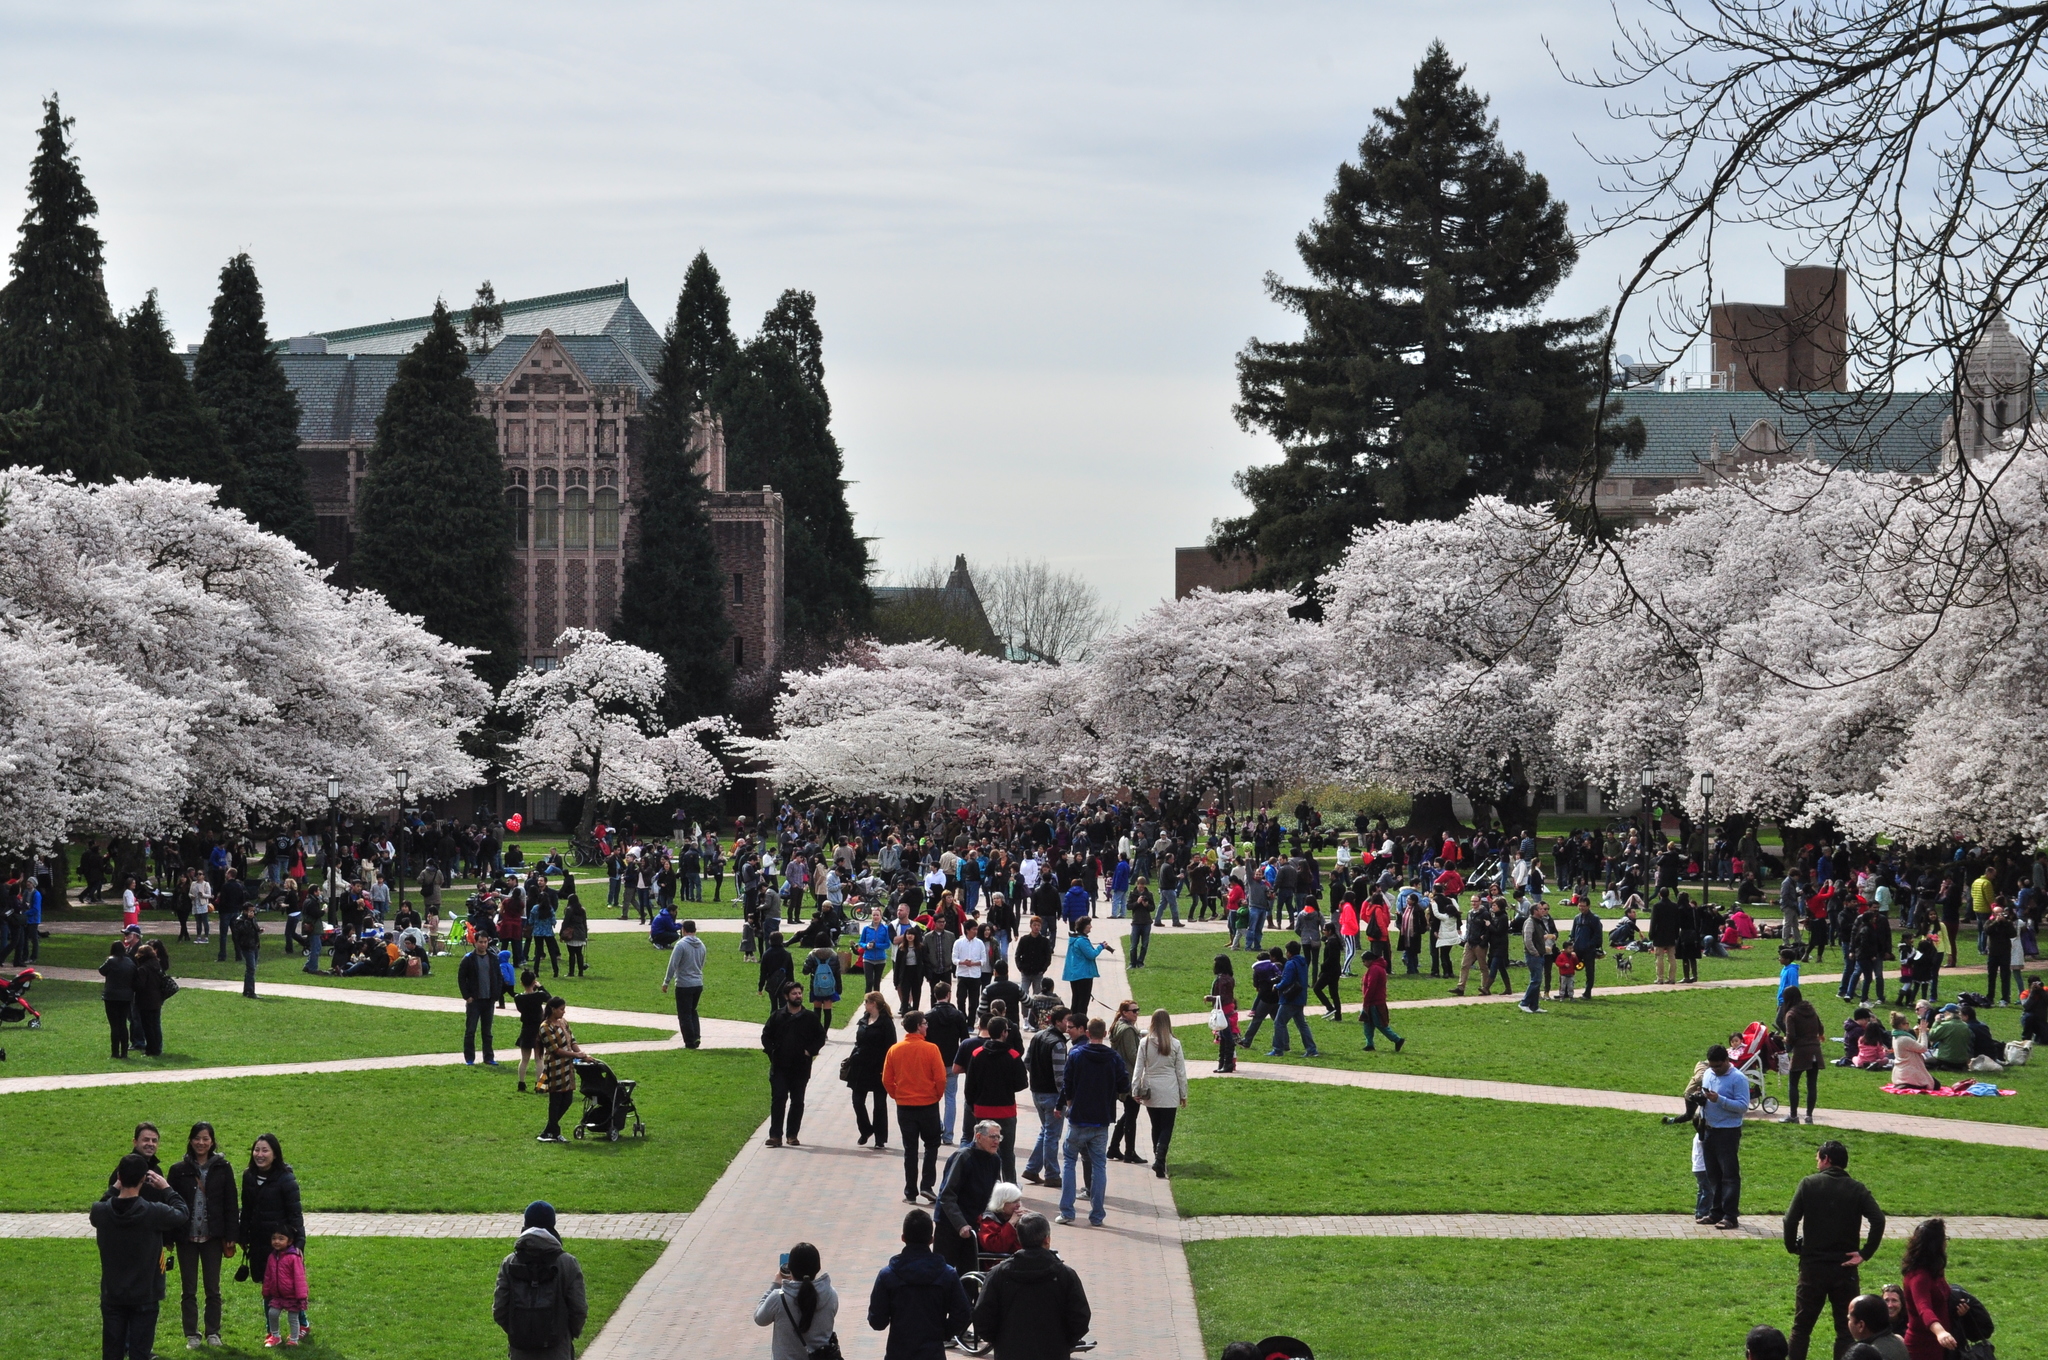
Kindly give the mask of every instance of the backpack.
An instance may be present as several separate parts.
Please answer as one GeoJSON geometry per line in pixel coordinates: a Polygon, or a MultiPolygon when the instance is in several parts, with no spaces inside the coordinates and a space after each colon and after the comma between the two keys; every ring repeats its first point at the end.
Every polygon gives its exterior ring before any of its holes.
{"type": "Polygon", "coordinates": [[[565,1329],[566,1301],[561,1290],[559,1265],[552,1261],[537,1265],[516,1259],[503,1267],[507,1288],[507,1319],[503,1327],[511,1349],[527,1351],[546,1351],[562,1341],[565,1329]]]}
{"type": "Polygon", "coordinates": [[[809,992],[814,1000],[831,1000],[835,995],[837,990],[833,971],[829,963],[820,961],[814,964],[809,992]]]}

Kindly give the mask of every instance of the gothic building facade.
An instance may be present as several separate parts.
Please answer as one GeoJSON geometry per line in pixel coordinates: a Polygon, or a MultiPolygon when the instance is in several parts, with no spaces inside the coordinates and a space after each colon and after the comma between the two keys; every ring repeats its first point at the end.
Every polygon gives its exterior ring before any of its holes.
{"type": "MultiPolygon", "coordinates": [[[[655,392],[661,339],[619,284],[502,304],[504,333],[471,361],[479,414],[493,425],[503,468],[503,496],[515,532],[511,586],[526,663],[546,669],[560,658],[554,640],[565,627],[608,629],[617,615],[633,516],[643,414],[655,392]]],[[[291,338],[280,344],[280,360],[301,406],[300,447],[318,517],[317,558],[348,581],[358,501],[379,414],[401,357],[425,335],[432,318],[422,317],[291,338]]],[[[692,443],[709,495],[713,539],[727,584],[722,594],[733,629],[733,659],[739,671],[773,670],[783,641],[783,497],[772,488],[728,489],[724,440],[716,421],[699,420],[692,443]]]]}

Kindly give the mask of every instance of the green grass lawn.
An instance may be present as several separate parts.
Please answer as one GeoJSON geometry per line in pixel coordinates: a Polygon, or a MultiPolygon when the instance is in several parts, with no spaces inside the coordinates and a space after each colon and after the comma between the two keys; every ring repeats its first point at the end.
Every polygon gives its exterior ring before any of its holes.
{"type": "MultiPolygon", "coordinates": [[[[38,984],[29,997],[44,1014],[44,1026],[34,1030],[10,1027],[0,1045],[8,1054],[5,1077],[323,1061],[334,1059],[448,1052],[461,1046],[462,1016],[260,996],[254,1002],[237,994],[186,988],[168,1002],[163,1011],[164,1053],[151,1059],[136,1050],[126,1061],[111,1058],[109,1029],[97,984],[48,982],[38,984]]],[[[660,1036],[644,1029],[595,1025],[576,1029],[579,1042],[643,1040],[660,1036]]],[[[495,1035],[508,1044],[516,1038],[518,1020],[514,1015],[495,1035]]],[[[41,1098],[22,1094],[15,1102],[41,1098]]]]}
{"type": "MultiPolygon", "coordinates": [[[[540,971],[542,985],[574,1006],[673,1014],[673,1002],[659,990],[669,957],[638,934],[594,934],[586,947],[587,976],[554,978],[545,966],[540,971]]],[[[707,947],[707,983],[699,1012],[719,1018],[749,1020],[766,1019],[767,1001],[757,996],[758,964],[740,958],[738,934],[716,933],[702,935],[707,947]]],[[[259,993],[265,981],[448,997],[459,996],[456,974],[460,954],[434,960],[434,972],[425,978],[344,978],[303,972],[304,955],[283,955],[281,943],[261,953],[258,967],[259,993]]],[[[113,936],[54,935],[41,946],[43,964],[96,970],[113,936]]],[[[232,959],[219,963],[216,948],[173,941],[168,943],[176,976],[241,980],[244,968],[232,959]]]]}
{"type": "MultiPolygon", "coordinates": [[[[1543,1356],[1550,1360],[1610,1360],[1614,1355],[1674,1360],[1740,1355],[1744,1333],[1761,1322],[1789,1330],[1795,1266],[1778,1243],[1747,1241],[1478,1241],[1447,1239],[1313,1238],[1197,1242],[1187,1248],[1207,1352],[1217,1354],[1226,1343],[1284,1333],[1306,1340],[1321,1360],[1495,1360],[1499,1357],[1543,1356]]],[[[2048,1269],[2048,1243],[1954,1241],[1947,1276],[1980,1296],[1996,1318],[1999,1354],[2032,1355],[2048,1344],[2048,1303],[2038,1286],[2048,1269]]],[[[1861,1272],[1866,1289],[1897,1278],[1897,1249],[1888,1244],[1876,1265],[1861,1272]]],[[[1833,1331],[1824,1322],[1815,1351],[1826,1355],[1833,1331]]]]}
{"type": "MultiPolygon", "coordinates": [[[[511,1243],[476,1239],[335,1238],[310,1242],[307,1257],[309,1309],[315,1336],[300,1348],[303,1354],[362,1360],[424,1360],[431,1357],[502,1355],[506,1341],[490,1314],[495,1272],[511,1243]]],[[[91,1240],[0,1240],[0,1274],[9,1280],[9,1350],[20,1360],[70,1360],[96,1351],[99,1328],[97,1251],[91,1240]]],[[[593,1339],[641,1274],[659,1257],[664,1244],[650,1241],[571,1240],[565,1244],[583,1267],[589,1313],[583,1340],[593,1339]]],[[[264,1355],[260,1288],[223,1279],[223,1349],[210,1355],[264,1355]]],[[[159,1316],[156,1349],[167,1356],[181,1350],[177,1275],[173,1275],[159,1316]]]]}
{"type": "MultiPolygon", "coordinates": [[[[1172,1186],[1180,1214],[1690,1213],[1693,1202],[1689,1128],[1660,1126],[1652,1117],[1621,1112],[1217,1078],[1196,1081],[1175,1133],[1172,1186]],[[1316,1130],[1317,1137],[1290,1137],[1295,1130],[1316,1130]]],[[[1990,1149],[1896,1136],[1848,1133],[1852,1173],[1867,1183],[1888,1213],[2048,1216],[2048,1152],[1990,1149]],[[1997,1159],[1995,1184],[1985,1178],[1987,1154],[1997,1159]]],[[[1773,1124],[1751,1124],[1742,1138],[1744,1216],[1758,1218],[1781,1214],[1799,1180],[1814,1171],[1814,1148],[1833,1131],[1773,1124]]]]}
{"type": "MultiPolygon", "coordinates": [[[[1558,1086],[1586,1086],[1678,1096],[1705,1048],[1756,1020],[1770,1021],[1775,1016],[1770,990],[1674,990],[1597,998],[1592,1002],[1546,1002],[1544,1015],[1526,1015],[1509,1003],[1392,1012],[1393,1027],[1408,1043],[1397,1057],[1382,1036],[1377,1052],[1365,1054],[1355,1007],[1348,998],[1341,1026],[1324,1022],[1312,1001],[1309,1023],[1323,1055],[1318,1065],[1558,1086]]],[[[2023,1124],[2042,1123],[2044,1079],[2035,1066],[2010,1069],[1997,1080],[2018,1096],[1969,1099],[1889,1096],[1878,1090],[1888,1079],[1884,1074],[1827,1066],[1820,1077],[1820,1103],[1826,1107],[2023,1124]]],[[[1178,1031],[1194,1062],[1208,1063],[1215,1047],[1205,1025],[1178,1031]]],[[[1838,1034],[1850,1008],[1822,989],[1816,1005],[1831,1037],[1838,1034]]],[[[2017,1010],[1993,1010],[1984,1017],[2000,1038],[2017,1037],[2017,1010]]],[[[1264,1063],[1272,1028],[1269,1021],[1240,1059],[1264,1063]]],[[[1782,1098],[1785,1084],[1773,1073],[1768,1089],[1782,1098]]],[[[1303,1062],[1297,1033],[1288,1062],[1303,1062]]],[[[1833,1043],[1826,1046],[1830,1060],[1842,1050],[1833,1043]]]]}
{"type": "MultiPolygon", "coordinates": [[[[485,1212],[518,1208],[534,1197],[547,1197],[563,1212],[678,1212],[692,1209],[767,1114],[767,1084],[760,1054],[706,1051],[621,1055],[612,1064],[619,1076],[641,1082],[635,1097],[650,1132],[645,1141],[535,1143],[545,1119],[545,1098],[516,1092],[511,1065],[232,1079],[15,1095],[0,1102],[0,1145],[9,1148],[10,1175],[0,1187],[0,1211],[61,1211],[81,1208],[96,1197],[138,1120],[156,1121],[174,1151],[193,1121],[211,1120],[238,1166],[256,1133],[274,1131],[295,1168],[308,1210],[386,1212],[485,1212]]],[[[832,1074],[821,1069],[812,1087],[823,1099],[832,1074]]]]}
{"type": "MultiPolygon", "coordinates": [[[[1203,1010],[1216,954],[1229,952],[1242,1004],[1249,1006],[1251,969],[1256,956],[1247,951],[1229,951],[1225,935],[1178,932],[1169,927],[1154,928],[1144,968],[1129,971],[1134,996],[1147,1011],[1162,1004],[1178,1014],[1203,1010]]],[[[1704,980],[1775,977],[1780,968],[1774,946],[1732,952],[1729,959],[1701,959],[1700,977],[1704,980]]],[[[1456,982],[1428,976],[1428,960],[1418,958],[1420,976],[1407,976],[1397,952],[1387,991],[1393,1001],[1447,996],[1456,982]]],[[[1634,971],[1629,975],[1616,974],[1611,956],[1596,961],[1598,988],[1652,982],[1655,977],[1653,957],[1643,954],[1633,955],[1634,971]]],[[[1353,976],[1340,982],[1348,1009],[1357,1000],[1363,967],[1360,961],[1353,976]]],[[[1114,935],[1106,934],[1110,922],[1096,925],[1097,938],[1111,938],[1121,954],[1127,951],[1128,928],[1121,923],[1114,935]]],[[[1509,977],[1517,994],[1527,982],[1518,953],[1509,977]]],[[[1291,935],[1268,929],[1265,945],[1284,949],[1291,935]]],[[[1475,969],[1469,992],[1476,995],[1482,982],[1475,969]]],[[[1831,974],[1822,971],[1830,988],[1839,979],[1839,968],[1831,974]]]]}

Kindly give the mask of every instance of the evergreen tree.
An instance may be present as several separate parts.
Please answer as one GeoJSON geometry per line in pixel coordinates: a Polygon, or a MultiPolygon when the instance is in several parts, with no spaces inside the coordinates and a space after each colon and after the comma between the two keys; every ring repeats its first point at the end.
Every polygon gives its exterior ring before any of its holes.
{"type": "Polygon", "coordinates": [[[642,424],[617,637],[660,655],[668,666],[664,716],[671,725],[729,710],[733,673],[723,571],[713,541],[704,479],[694,471],[689,445],[694,417],[700,409],[705,357],[725,325],[725,300],[707,258],[700,253],[691,269],[666,335],[656,379],[659,385],[642,424]]]}
{"type": "Polygon", "coordinates": [[[428,628],[445,639],[485,652],[474,661],[478,675],[495,688],[501,688],[520,668],[519,645],[510,592],[513,533],[500,490],[504,475],[491,424],[475,412],[477,391],[468,371],[470,357],[443,303],[437,300],[430,331],[401,361],[377,423],[377,434],[356,509],[358,531],[352,557],[359,580],[383,593],[394,607],[422,618],[428,628]]]}
{"type": "Polygon", "coordinates": [[[786,293],[761,332],[722,374],[713,400],[726,434],[728,483],[734,487],[774,486],[785,502],[785,617],[791,652],[800,656],[820,653],[870,626],[873,608],[867,545],[855,532],[845,493],[842,453],[829,428],[829,404],[823,391],[822,341],[807,305],[796,328],[785,324],[797,311],[778,316],[792,295],[786,293]]]}
{"type": "Polygon", "coordinates": [[[730,305],[718,273],[702,249],[689,265],[679,298],[677,312],[668,333],[663,358],[664,373],[673,370],[691,413],[713,403],[715,383],[736,357],[739,349],[730,325],[730,305]]]}
{"type": "Polygon", "coordinates": [[[314,509],[298,449],[299,407],[268,337],[260,286],[250,258],[245,252],[229,260],[220,273],[220,290],[212,306],[210,323],[194,364],[191,381],[201,403],[212,412],[237,470],[238,488],[235,504],[255,523],[310,552],[316,529],[314,509]]]}
{"type": "Polygon", "coordinates": [[[784,291],[764,319],[760,335],[781,345],[793,355],[809,390],[822,406],[829,420],[830,404],[824,383],[822,330],[815,316],[815,296],[807,291],[790,289],[784,291]]]}
{"type": "Polygon", "coordinates": [[[1258,554],[1256,585],[1304,590],[1339,558],[1355,530],[1378,522],[1454,517],[1478,494],[1536,504],[1589,479],[1622,430],[1595,435],[1591,405],[1599,390],[1598,317],[1540,321],[1529,316],[1577,261],[1564,203],[1551,200],[1545,179],[1499,143],[1486,98],[1470,89],[1440,42],[1432,44],[1397,106],[1377,110],[1354,163],[1341,164],[1323,216],[1296,239],[1312,284],[1292,286],[1269,274],[1268,294],[1306,321],[1298,341],[1252,341],[1238,357],[1240,426],[1273,434],[1286,451],[1282,461],[1238,474],[1252,513],[1215,525],[1218,548],[1258,554]]]}
{"type": "Polygon", "coordinates": [[[466,346],[472,354],[485,354],[491,351],[502,337],[504,330],[503,308],[497,298],[491,281],[485,279],[478,288],[471,306],[467,311],[462,329],[466,346]]]}
{"type": "Polygon", "coordinates": [[[219,486],[223,504],[236,501],[236,468],[213,414],[201,405],[159,311],[155,289],[124,321],[126,357],[136,390],[135,441],[153,476],[185,479],[219,486]]]}
{"type": "Polygon", "coordinates": [[[147,471],[133,441],[134,389],[124,357],[121,329],[103,288],[103,242],[89,222],[98,209],[70,147],[71,120],[62,117],[55,96],[48,99],[28,186],[29,208],[23,219],[8,284],[0,288],[0,413],[35,410],[34,421],[13,421],[12,459],[97,482],[147,471]]]}

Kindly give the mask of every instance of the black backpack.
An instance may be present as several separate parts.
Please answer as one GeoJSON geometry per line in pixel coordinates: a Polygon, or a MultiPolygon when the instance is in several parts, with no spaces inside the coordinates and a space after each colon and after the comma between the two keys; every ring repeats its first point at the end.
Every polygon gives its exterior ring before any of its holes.
{"type": "Polygon", "coordinates": [[[550,1349],[562,1340],[565,1329],[566,1302],[561,1286],[559,1265],[555,1262],[533,1263],[517,1259],[504,1267],[507,1286],[507,1317],[503,1327],[512,1349],[537,1352],[550,1349]]]}
{"type": "Polygon", "coordinates": [[[1967,1290],[1951,1286],[1951,1306],[1968,1303],[1968,1310],[1956,1316],[1955,1330],[1966,1344],[1987,1342],[1994,1333],[1995,1325],[1991,1316],[1980,1300],[1967,1290]]]}

